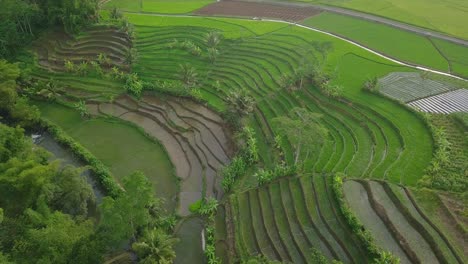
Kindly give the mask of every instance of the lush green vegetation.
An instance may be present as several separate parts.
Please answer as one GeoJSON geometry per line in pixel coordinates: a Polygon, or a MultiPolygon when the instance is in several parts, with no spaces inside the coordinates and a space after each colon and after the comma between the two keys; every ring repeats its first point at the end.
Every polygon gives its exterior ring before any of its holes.
{"type": "Polygon", "coordinates": [[[213,2],[213,0],[148,0],[137,0],[133,1],[125,0],[112,0],[105,3],[104,8],[111,8],[116,7],[124,11],[139,12],[163,13],[166,14],[175,14],[188,13],[204,6],[213,2]]]}
{"type": "Polygon", "coordinates": [[[89,24],[98,21],[99,17],[98,12],[98,0],[85,0],[81,1],[65,0],[52,1],[48,0],[31,1],[27,0],[2,0],[0,3],[2,7],[0,14],[0,34],[1,38],[0,45],[0,57],[11,57],[16,54],[17,50],[38,36],[40,32],[46,29],[50,26],[60,26],[67,32],[72,33],[76,33],[89,24]]]}
{"type": "MultiPolygon", "coordinates": [[[[126,190],[113,197],[105,197],[99,209],[101,213],[96,213],[96,201],[91,187],[80,174],[82,170],[69,166],[62,167],[58,162],[48,163],[49,154],[41,148],[33,147],[31,140],[24,136],[24,130],[19,127],[13,128],[0,124],[0,186],[2,197],[0,202],[1,214],[0,239],[2,262],[14,261],[20,263],[101,263],[105,253],[120,248],[121,244],[135,238],[140,231],[157,232],[164,235],[166,244],[171,239],[164,231],[166,227],[161,217],[160,201],[154,198],[151,185],[142,173],[134,173],[124,178],[122,186],[126,190]]],[[[170,247],[157,244],[151,244],[150,251],[161,250],[157,257],[171,260],[175,256],[170,247]]],[[[141,258],[145,257],[143,249],[137,251],[141,258]]],[[[141,248],[140,243],[134,243],[135,248],[141,248]]]]}
{"type": "MultiPolygon", "coordinates": [[[[178,214],[183,217],[191,215],[204,220],[205,256],[208,263],[220,263],[217,246],[221,241],[228,256],[247,263],[268,263],[267,259],[297,262],[325,262],[332,259],[350,262],[397,263],[392,255],[382,251],[345,204],[341,179],[333,181],[328,175],[343,173],[353,178],[373,178],[415,187],[419,185],[460,192],[466,189],[466,181],[461,173],[464,162],[463,117],[447,125],[443,122],[428,124],[428,120],[395,102],[362,88],[363,84],[394,71],[411,71],[338,39],[302,28],[281,23],[225,18],[184,17],[151,15],[144,12],[167,13],[187,13],[203,5],[208,1],[116,1],[104,3],[109,9],[115,5],[129,12],[124,15],[116,8],[106,11],[101,24],[88,27],[72,37],[52,30],[35,42],[31,49],[38,57],[19,56],[23,72],[15,65],[0,61],[0,113],[8,124],[32,125],[38,120],[39,111],[30,105],[27,97],[32,97],[46,119],[58,126],[58,141],[68,146],[89,164],[110,194],[97,209],[98,216],[75,217],[69,208],[80,208],[81,213],[86,206],[61,206],[62,199],[53,192],[31,191],[16,204],[0,203],[0,222],[15,222],[16,218],[26,219],[25,237],[33,242],[0,241],[3,253],[0,258],[19,260],[23,250],[46,262],[50,252],[31,250],[41,234],[79,233],[52,262],[63,263],[76,254],[78,262],[100,262],[104,253],[114,252],[131,239],[133,250],[141,262],[167,263],[174,259],[176,241],[169,232],[178,232],[177,218],[171,214],[179,201],[178,214]],[[65,214],[72,221],[52,220],[60,227],[54,227],[47,219],[58,214],[65,214]],[[231,146],[230,134],[224,121],[235,131],[236,146],[231,146]],[[438,133],[434,126],[446,126],[447,133],[438,133]],[[228,220],[223,231],[218,231],[225,216],[228,220]],[[12,216],[13,206],[19,206],[18,215],[12,216]],[[173,168],[168,156],[178,164],[173,168]],[[237,154],[226,168],[233,153],[237,154]]],[[[386,184],[362,181],[373,203],[381,203],[385,210],[376,212],[380,218],[396,223],[390,231],[397,241],[407,241],[403,252],[412,259],[454,261],[453,251],[431,223],[410,206],[410,201],[386,184]],[[420,236],[424,243],[415,243],[420,236]]],[[[337,17],[329,27],[381,49],[392,56],[447,71],[463,71],[465,65],[455,54],[461,51],[445,43],[431,42],[407,33],[337,17]],[[384,42],[387,32],[408,44],[401,47],[384,42]],[[375,32],[376,38],[356,33],[356,26],[375,32]],[[343,23],[350,26],[341,28],[336,25],[343,23]]],[[[41,154],[29,161],[31,154],[14,159],[32,165],[49,166],[41,183],[60,193],[62,173],[79,184],[76,170],[60,170],[55,163],[48,164],[41,154]]],[[[75,14],[65,4],[60,23],[67,32],[75,32],[95,19],[86,15],[86,4],[76,7],[86,20],[69,25],[66,21],[75,14]]],[[[8,189],[11,170],[1,171],[3,164],[0,159],[0,188],[7,190],[8,199],[21,195],[8,189]]],[[[18,145],[0,141],[0,157],[16,155],[18,145]]],[[[335,17],[323,14],[306,22],[326,24],[335,17]]],[[[21,129],[5,129],[5,137],[19,137],[21,129]]],[[[185,246],[194,239],[181,237],[185,246]]],[[[87,189],[68,184],[75,191],[87,189]]],[[[50,248],[56,247],[54,238],[49,240],[50,248]]],[[[8,159],[5,164],[23,166],[8,159]]]]}
{"type": "Polygon", "coordinates": [[[466,16],[466,10],[468,6],[466,2],[462,0],[448,1],[450,0],[415,0],[411,1],[401,0],[386,1],[382,0],[354,0],[350,1],[342,0],[325,1],[321,0],[298,0],[304,2],[310,2],[343,7],[377,15],[400,21],[406,23],[438,31],[462,38],[468,38],[468,29],[459,26],[468,23],[466,16]]]}
{"type": "MultiPolygon", "coordinates": [[[[249,124],[256,132],[260,156],[267,167],[273,167],[277,151],[272,151],[272,143],[277,132],[272,122],[273,118],[287,114],[286,107],[306,105],[308,110],[323,114],[330,140],[322,149],[320,155],[310,156],[305,168],[314,168],[318,171],[338,171],[349,170],[349,174],[358,177],[364,177],[363,168],[368,168],[368,173],[377,177],[384,177],[398,182],[415,183],[422,173],[430,158],[431,148],[430,137],[422,121],[407,110],[401,108],[396,104],[369,93],[363,92],[360,88],[366,77],[379,76],[398,67],[381,63],[379,59],[354,47],[316,33],[293,27],[282,27],[276,23],[268,23],[268,28],[255,22],[248,26],[245,20],[190,18],[162,18],[152,17],[148,20],[142,15],[129,15],[130,21],[136,24],[136,47],[139,51],[140,57],[134,68],[145,81],[163,80],[170,83],[178,83],[177,73],[181,61],[189,61],[199,74],[206,73],[198,78],[204,81],[197,85],[201,98],[218,109],[225,110],[227,102],[223,99],[223,95],[244,88],[255,100],[259,112],[254,112],[249,124]],[[338,63],[339,73],[333,83],[346,84],[342,92],[345,98],[339,100],[327,98],[314,88],[304,88],[294,92],[283,91],[278,79],[273,77],[300,67],[304,56],[317,61],[317,53],[313,52],[313,43],[307,42],[308,38],[318,41],[332,41],[335,50],[327,55],[329,66],[338,63]],[[212,64],[204,51],[208,49],[203,39],[210,30],[219,30],[226,36],[218,47],[220,54],[212,64]],[[167,49],[175,40],[179,42],[190,41],[202,49],[201,56],[192,55],[189,51],[177,48],[167,49]],[[401,165],[407,162],[406,155],[424,155],[411,161],[411,165],[401,165]],[[329,156],[333,148],[340,148],[333,157],[329,156]],[[421,139],[426,138],[425,143],[414,137],[414,133],[419,134],[421,139]],[[179,26],[184,20],[193,26],[179,26]],[[241,32],[249,32],[240,39],[232,39],[241,36],[241,32]],[[357,120],[367,123],[367,127],[362,127],[357,120]],[[353,107],[346,104],[347,99],[353,101],[353,107]],[[377,151],[388,151],[385,157],[377,151]],[[413,124],[414,128],[409,128],[406,124],[413,124]],[[372,145],[376,147],[375,151],[371,151],[372,145]],[[420,148],[427,150],[413,151],[420,148]]],[[[283,148],[286,160],[291,161],[293,151],[287,143],[283,148]]],[[[180,86],[171,86],[173,92],[177,92],[180,86]]],[[[305,87],[311,87],[308,81],[305,87]]]]}
{"type": "Polygon", "coordinates": [[[446,41],[423,37],[413,33],[408,32],[385,25],[346,16],[326,12],[308,19],[303,23],[342,36],[349,39],[394,58],[410,63],[422,65],[435,69],[456,74],[462,76],[468,76],[468,70],[466,67],[466,60],[463,60],[468,52],[468,48],[450,43],[446,41]]]}
{"type": "Polygon", "coordinates": [[[85,119],[81,118],[79,112],[67,107],[48,103],[37,103],[40,109],[43,117],[57,124],[67,133],[79,142],[106,165],[108,166],[113,174],[120,183],[125,176],[136,170],[141,171],[146,175],[152,184],[154,194],[158,197],[163,198],[166,208],[172,210],[175,208],[176,202],[174,198],[177,194],[178,190],[177,180],[174,174],[172,165],[163,147],[159,144],[148,138],[137,129],[127,124],[115,120],[97,119],[85,119]]]}

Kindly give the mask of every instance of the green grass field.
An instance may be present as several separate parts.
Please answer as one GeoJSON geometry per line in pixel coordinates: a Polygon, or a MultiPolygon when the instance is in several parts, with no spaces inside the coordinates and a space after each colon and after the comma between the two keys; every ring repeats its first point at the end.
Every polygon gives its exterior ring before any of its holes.
{"type": "Polygon", "coordinates": [[[326,12],[316,16],[312,17],[303,22],[307,25],[315,27],[341,36],[349,39],[394,58],[410,63],[422,65],[442,71],[449,72],[462,76],[468,76],[467,57],[468,59],[468,48],[440,40],[426,38],[418,35],[381,24],[341,15],[326,12]]]}
{"type": "Polygon", "coordinates": [[[202,7],[215,1],[212,0],[136,0],[132,1],[126,0],[111,0],[104,5],[104,8],[109,8],[116,7],[124,11],[140,12],[162,13],[167,14],[176,14],[189,13],[202,7]]]}
{"type": "Polygon", "coordinates": [[[105,164],[109,167],[114,176],[120,181],[125,176],[137,170],[144,172],[147,177],[153,184],[156,196],[164,199],[166,208],[171,211],[175,208],[176,202],[174,198],[177,196],[178,189],[177,182],[172,165],[165,151],[161,145],[149,139],[134,127],[121,122],[113,121],[100,118],[96,119],[82,120],[78,113],[72,109],[60,105],[41,102],[37,104],[41,110],[42,116],[57,124],[76,140],[80,143],[105,164]]]}
{"type": "Polygon", "coordinates": [[[393,0],[391,1],[381,0],[307,0],[298,0],[304,2],[310,2],[337,6],[356,10],[381,16],[422,27],[438,31],[462,38],[468,39],[468,27],[462,25],[468,24],[468,17],[466,14],[468,11],[468,2],[463,0],[393,0]]]}

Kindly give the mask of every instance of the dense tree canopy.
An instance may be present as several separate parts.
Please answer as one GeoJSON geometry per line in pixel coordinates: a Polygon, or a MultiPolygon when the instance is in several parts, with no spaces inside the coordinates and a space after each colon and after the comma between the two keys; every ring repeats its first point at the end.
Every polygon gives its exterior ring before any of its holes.
{"type": "Polygon", "coordinates": [[[17,92],[17,80],[20,76],[21,72],[17,64],[12,64],[0,59],[0,119],[11,118],[15,119],[18,124],[25,126],[29,125],[39,118],[39,112],[36,107],[31,107],[28,102],[27,98],[19,96],[17,92]]]}
{"type": "Polygon", "coordinates": [[[18,49],[32,40],[43,30],[50,26],[56,26],[63,27],[66,32],[71,33],[76,33],[83,27],[98,20],[98,0],[0,0],[0,58],[9,58],[15,55],[18,49]]]}

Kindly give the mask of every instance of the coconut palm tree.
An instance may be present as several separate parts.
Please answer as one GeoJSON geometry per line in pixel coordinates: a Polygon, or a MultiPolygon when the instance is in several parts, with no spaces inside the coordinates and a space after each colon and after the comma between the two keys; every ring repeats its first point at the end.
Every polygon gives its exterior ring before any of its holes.
{"type": "Polygon", "coordinates": [[[176,255],[173,247],[179,240],[167,234],[163,231],[159,229],[153,229],[146,232],[141,240],[141,241],[133,243],[132,248],[137,254],[140,259],[139,263],[146,264],[167,264],[172,263],[176,255]]]}
{"type": "Polygon", "coordinates": [[[198,73],[197,73],[195,68],[189,64],[187,63],[185,64],[180,64],[179,67],[179,71],[177,74],[178,79],[183,83],[186,88],[192,88],[197,83],[198,79],[198,73]]]}
{"type": "Polygon", "coordinates": [[[246,115],[250,113],[254,110],[255,105],[255,101],[254,98],[249,95],[245,89],[240,89],[236,91],[230,91],[230,92],[227,97],[227,100],[230,107],[233,111],[238,113],[241,114],[246,115]]]}
{"type": "Polygon", "coordinates": [[[219,33],[215,31],[210,31],[206,36],[206,40],[205,38],[206,44],[209,48],[216,48],[219,44],[221,41],[222,35],[219,33]]]}

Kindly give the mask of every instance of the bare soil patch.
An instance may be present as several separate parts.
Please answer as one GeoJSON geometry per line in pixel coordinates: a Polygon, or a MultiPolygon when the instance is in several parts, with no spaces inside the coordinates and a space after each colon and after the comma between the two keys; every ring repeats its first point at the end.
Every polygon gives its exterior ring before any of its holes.
{"type": "Polygon", "coordinates": [[[301,7],[287,6],[270,3],[260,3],[237,1],[221,1],[206,6],[196,11],[195,14],[206,15],[236,16],[243,17],[248,17],[271,18],[289,21],[300,21],[312,16],[319,14],[321,11],[313,7],[301,7]]]}

